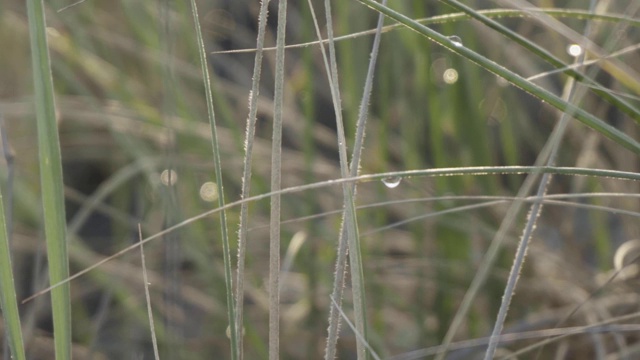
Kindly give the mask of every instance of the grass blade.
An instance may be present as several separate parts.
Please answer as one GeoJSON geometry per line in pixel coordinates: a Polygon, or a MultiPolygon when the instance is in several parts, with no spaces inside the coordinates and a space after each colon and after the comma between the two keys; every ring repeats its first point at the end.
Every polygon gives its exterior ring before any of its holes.
{"type": "MultiPolygon", "coordinates": [[[[245,141],[245,152],[243,168],[242,185],[242,190],[241,199],[250,196],[251,188],[251,168],[257,117],[259,90],[261,75],[262,62],[264,41],[268,11],[269,0],[263,0],[261,4],[259,15],[257,40],[252,81],[252,89],[249,98],[249,114],[247,119],[245,141]]],[[[236,335],[238,343],[238,349],[239,359],[243,359],[243,338],[242,334],[243,324],[244,280],[246,249],[246,240],[248,229],[248,203],[242,203],[240,211],[240,215],[238,237],[238,254],[236,288],[236,335]]]]}
{"type": "MultiPolygon", "coordinates": [[[[32,70],[34,81],[38,139],[39,158],[44,221],[47,250],[50,283],[55,284],[65,280],[69,275],[69,269],[66,236],[65,211],[62,170],[59,139],[55,111],[55,105],[53,84],[46,32],[46,24],[43,0],[29,0],[27,4],[29,24],[30,43],[32,56],[32,70]]],[[[52,310],[56,359],[70,359],[72,338],[71,327],[70,285],[67,283],[51,291],[52,310]]]]}
{"type": "MultiPolygon", "coordinates": [[[[350,167],[350,176],[354,177],[358,175],[359,171],[361,154],[363,150],[368,109],[373,83],[376,62],[378,54],[384,18],[380,13],[378,20],[369,66],[359,110],[356,134],[350,167]]],[[[340,319],[340,306],[344,284],[344,278],[345,272],[344,268],[345,262],[346,249],[341,249],[339,245],[334,284],[331,298],[334,302],[338,299],[336,305],[330,308],[329,327],[325,354],[326,358],[334,358],[338,334],[340,319]]],[[[347,229],[344,225],[340,233],[339,243],[343,248],[348,236],[347,229]]],[[[359,341],[367,345],[366,338],[366,333],[361,333],[354,328],[359,341]]],[[[354,197],[356,193],[356,183],[349,186],[354,197]]],[[[343,224],[347,219],[343,217],[343,224]]],[[[386,4],[386,0],[383,0],[383,4],[386,4]]]]}
{"type": "Polygon", "coordinates": [[[282,189],[281,191],[264,193],[233,202],[228,203],[221,207],[204,212],[183,221],[171,227],[158,232],[144,239],[140,242],[126,247],[65,279],[46,288],[24,299],[21,303],[26,303],[80,277],[110,261],[136,249],[140,244],[145,244],[199,220],[206,218],[214,214],[234,208],[242,204],[267,199],[276,194],[290,194],[337,185],[359,182],[380,181],[385,178],[394,177],[408,178],[415,177],[461,176],[470,175],[478,176],[495,175],[510,175],[536,173],[541,174],[548,173],[557,175],[598,177],[625,180],[640,181],[640,173],[614,170],[573,167],[518,166],[485,166],[479,167],[443,168],[399,171],[383,173],[370,174],[324,181],[282,189]]]}
{"type": "MultiPolygon", "coordinates": [[[[143,282],[145,293],[145,297],[150,328],[153,348],[154,355],[154,359],[158,360],[160,359],[157,341],[155,328],[152,308],[149,289],[149,283],[146,266],[144,250],[144,247],[141,243],[140,247],[141,265],[143,277],[143,282]]],[[[140,224],[138,224],[138,228],[139,240],[142,240],[142,230],[140,224]]]]}
{"type": "MultiPolygon", "coordinates": [[[[192,12],[198,46],[199,53],[207,104],[209,123],[210,121],[211,137],[216,181],[218,193],[218,204],[220,208],[224,208],[225,204],[223,188],[223,182],[221,166],[220,154],[211,86],[207,60],[197,8],[196,1],[191,1],[192,12]]],[[[221,236],[222,240],[224,265],[226,296],[230,332],[231,352],[231,358],[234,360],[238,359],[239,348],[238,344],[236,328],[236,317],[232,281],[232,269],[230,253],[229,238],[227,228],[226,212],[221,210],[220,215],[221,236]]]]}
{"type": "Polygon", "coordinates": [[[281,188],[282,135],[284,89],[285,43],[286,38],[287,0],[280,0],[278,8],[278,22],[277,29],[274,104],[274,110],[272,140],[271,177],[271,191],[276,193],[271,197],[270,220],[269,284],[269,359],[274,360],[279,359],[280,314],[280,236],[281,200],[278,192],[281,188]]]}
{"type": "Polygon", "coordinates": [[[0,192],[0,290],[0,303],[10,350],[13,358],[20,360],[26,359],[23,340],[19,313],[17,304],[15,288],[7,227],[5,220],[4,205],[2,198],[2,194],[0,192]]]}

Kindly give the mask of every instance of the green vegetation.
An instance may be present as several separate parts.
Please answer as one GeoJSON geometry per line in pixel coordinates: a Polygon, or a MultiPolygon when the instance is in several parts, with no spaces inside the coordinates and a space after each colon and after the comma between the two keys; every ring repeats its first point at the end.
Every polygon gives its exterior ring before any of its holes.
{"type": "Polygon", "coordinates": [[[524,8],[519,1],[301,1],[77,2],[29,0],[25,3],[9,0],[0,11],[0,124],[4,161],[0,191],[0,333],[6,337],[4,353],[16,359],[112,359],[121,358],[202,359],[339,359],[612,358],[637,356],[637,278],[640,134],[639,4],[624,2],[547,1],[524,8]]]}

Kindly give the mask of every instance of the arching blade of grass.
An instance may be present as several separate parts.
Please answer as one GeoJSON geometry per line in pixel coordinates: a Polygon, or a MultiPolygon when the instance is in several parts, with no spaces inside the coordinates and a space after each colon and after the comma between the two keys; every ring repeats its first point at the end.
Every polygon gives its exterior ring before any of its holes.
{"type": "MultiPolygon", "coordinates": [[[[66,236],[65,212],[61,158],[58,132],[55,111],[54,93],[50,59],[48,49],[43,0],[29,0],[27,4],[31,52],[32,56],[32,72],[34,80],[40,171],[44,221],[49,270],[50,284],[56,284],[69,277],[69,269],[66,236]]],[[[51,291],[52,310],[56,359],[70,359],[72,338],[71,329],[70,285],[67,283],[51,291]]]]}
{"type": "MultiPolygon", "coordinates": [[[[574,9],[536,8],[531,12],[538,12],[547,14],[556,17],[586,19],[613,22],[625,22],[628,26],[640,27],[640,20],[635,19],[613,14],[596,14],[585,12],[584,10],[574,9]]],[[[424,25],[456,22],[471,19],[471,16],[465,13],[453,13],[423,18],[416,19],[414,20],[424,25]]],[[[528,13],[522,10],[506,9],[485,9],[483,10],[475,10],[475,13],[483,15],[489,18],[521,18],[528,13]]],[[[376,34],[376,29],[361,31],[335,37],[334,42],[355,39],[364,36],[376,34]]],[[[287,45],[285,49],[301,48],[316,45],[329,43],[327,39],[287,45]]],[[[255,48],[243,49],[224,50],[212,52],[211,54],[235,54],[256,52],[255,48]]],[[[392,24],[382,27],[382,33],[386,33],[404,26],[401,24],[392,24]]],[[[276,47],[265,47],[262,51],[274,51],[276,47]]]]}
{"type": "MultiPolygon", "coordinates": [[[[603,169],[596,169],[572,167],[518,166],[493,166],[489,167],[475,167],[445,168],[412,170],[370,174],[324,181],[298,186],[283,189],[277,192],[281,195],[297,193],[332,186],[357,182],[377,181],[391,177],[412,178],[426,176],[430,177],[441,176],[456,176],[471,175],[475,176],[492,175],[509,175],[535,173],[540,174],[548,173],[556,175],[601,177],[622,180],[640,181],[640,173],[603,169]]],[[[21,303],[26,303],[59,287],[124,254],[136,249],[142,244],[146,244],[176,230],[212,215],[239,206],[244,203],[254,202],[270,198],[275,193],[267,192],[240,200],[228,203],[221,207],[204,212],[183,221],[171,227],[156,233],[135,244],[128,246],[117,252],[59,282],[52,285],[24,299],[21,303]]]]}
{"type": "Polygon", "coordinates": [[[458,45],[447,37],[429,28],[406,16],[371,0],[357,0],[371,8],[384,14],[394,20],[434,41],[444,47],[470,60],[486,70],[491,72],[543,101],[544,101],[561,111],[571,113],[576,119],[635,153],[640,155],[640,144],[634,139],[595,116],[563,100],[556,95],[528,81],[521,76],[468,48],[458,45]]]}
{"type": "MultiPolygon", "coordinates": [[[[216,124],[212,93],[204,43],[197,9],[196,0],[191,1],[192,12],[198,47],[206,97],[207,107],[210,126],[214,165],[218,195],[218,207],[225,209],[225,204],[223,186],[222,170],[216,124]]],[[[226,296],[230,334],[231,350],[231,358],[235,360],[238,359],[239,353],[236,318],[232,281],[232,270],[228,232],[227,227],[226,213],[224,210],[220,212],[220,221],[223,250],[226,296]]]]}
{"type": "Polygon", "coordinates": [[[19,313],[17,304],[14,280],[7,227],[5,222],[4,203],[0,193],[0,290],[0,303],[5,327],[5,331],[12,356],[12,358],[19,360],[26,360],[19,313]]]}
{"type": "Polygon", "coordinates": [[[473,18],[478,20],[492,29],[497,31],[511,40],[519,44],[557,68],[565,68],[564,73],[573,77],[577,80],[593,87],[593,91],[601,97],[627,114],[640,124],[640,111],[623,99],[608,91],[602,88],[592,79],[569,67],[560,60],[545,49],[526,38],[518,34],[492,19],[473,9],[455,0],[439,0],[442,2],[454,8],[463,12],[473,18]]]}

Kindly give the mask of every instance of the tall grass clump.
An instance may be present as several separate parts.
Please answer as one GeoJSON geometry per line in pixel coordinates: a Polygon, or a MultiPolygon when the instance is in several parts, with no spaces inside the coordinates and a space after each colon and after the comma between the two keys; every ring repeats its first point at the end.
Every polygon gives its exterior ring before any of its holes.
{"type": "Polygon", "coordinates": [[[640,4],[597,0],[530,3],[515,0],[414,2],[354,1],[169,2],[21,2],[10,0],[0,13],[0,38],[5,56],[0,57],[0,119],[5,162],[0,193],[0,299],[4,357],[69,359],[145,358],[316,359],[575,359],[635,358],[638,352],[638,264],[640,72],[638,52],[640,4]]]}

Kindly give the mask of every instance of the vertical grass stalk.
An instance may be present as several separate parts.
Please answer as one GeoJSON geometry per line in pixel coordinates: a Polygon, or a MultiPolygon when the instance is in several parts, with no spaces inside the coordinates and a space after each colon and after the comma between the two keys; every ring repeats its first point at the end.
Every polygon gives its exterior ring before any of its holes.
{"type": "MultiPolygon", "coordinates": [[[[43,0],[28,0],[27,5],[31,51],[32,55],[32,72],[34,81],[41,185],[42,200],[50,283],[56,284],[68,278],[69,274],[69,269],[66,236],[66,224],[63,188],[63,179],[59,138],[56,119],[54,93],[51,66],[46,35],[46,24],[43,0]]],[[[55,350],[55,359],[71,359],[71,344],[72,340],[71,327],[70,284],[67,282],[52,290],[51,296],[55,350]]]]}
{"type": "MultiPolygon", "coordinates": [[[[266,24],[268,13],[269,0],[262,0],[260,10],[258,24],[258,32],[252,82],[252,89],[249,98],[249,114],[247,119],[245,141],[245,152],[243,168],[242,187],[241,199],[244,199],[250,196],[251,182],[251,167],[257,115],[259,91],[266,24]]],[[[246,246],[248,227],[248,203],[242,203],[240,210],[240,214],[238,238],[238,253],[237,268],[236,291],[236,336],[238,340],[238,349],[239,359],[243,359],[243,338],[242,334],[243,324],[244,280],[246,246]]]]}
{"type": "MultiPolygon", "coordinates": [[[[347,252],[347,241],[351,250],[350,257],[352,268],[354,310],[356,314],[356,326],[362,338],[366,339],[365,332],[364,316],[363,296],[364,288],[360,255],[360,247],[358,242],[357,223],[352,187],[348,184],[343,183],[343,192],[345,212],[340,232],[342,235],[346,228],[347,239],[340,234],[337,252],[334,288],[336,303],[341,302],[343,283],[339,280],[344,277],[347,252]]],[[[309,2],[315,29],[321,45],[321,50],[331,92],[336,119],[341,175],[344,178],[348,177],[348,162],[346,154],[346,140],[343,127],[341,104],[333,33],[330,2],[326,0],[325,7],[328,37],[331,58],[329,62],[324,46],[324,43],[313,7],[310,1],[309,2]]],[[[327,345],[325,352],[325,359],[335,359],[336,346],[340,318],[336,318],[337,310],[331,305],[330,312],[327,345]]],[[[358,359],[366,359],[366,348],[363,342],[357,341],[358,359]]]]}
{"type": "MultiPolygon", "coordinates": [[[[195,0],[191,0],[192,13],[196,35],[206,97],[209,122],[210,122],[211,136],[216,181],[218,193],[218,206],[222,209],[225,205],[219,145],[217,131],[211,86],[207,60],[197,8],[195,0]]],[[[232,269],[229,244],[226,215],[226,210],[220,211],[220,221],[223,250],[226,296],[230,332],[231,352],[231,359],[238,360],[238,345],[235,319],[236,321],[235,307],[233,295],[232,274],[232,269]]]]}
{"type": "MultiPolygon", "coordinates": [[[[274,110],[272,143],[271,192],[277,192],[281,190],[282,120],[284,89],[285,44],[287,0],[279,0],[276,48],[275,82],[274,99],[274,110]]],[[[281,203],[280,193],[271,196],[270,220],[270,245],[269,268],[269,360],[277,360],[279,355],[280,287],[279,283],[280,269],[280,231],[281,203]]]]}
{"type": "MultiPolygon", "coordinates": [[[[144,245],[140,242],[140,249],[141,263],[143,278],[143,284],[145,292],[145,297],[148,317],[151,334],[153,348],[154,354],[154,359],[158,360],[160,359],[156,335],[150,296],[148,278],[144,250],[144,245]]],[[[140,224],[138,224],[138,228],[139,240],[141,242],[143,238],[142,235],[142,230],[140,224]]]]}
{"type": "Polygon", "coordinates": [[[11,355],[13,359],[22,360],[26,359],[25,355],[20,318],[17,303],[10,249],[10,244],[5,215],[4,210],[4,203],[2,199],[2,195],[0,192],[0,291],[0,303],[5,327],[5,331],[11,355]]]}
{"type": "MultiPolygon", "coordinates": [[[[376,62],[378,54],[384,18],[383,14],[379,14],[370,60],[361,101],[356,129],[356,134],[350,167],[350,176],[355,177],[358,175],[361,155],[364,141],[369,103],[372,89],[376,62]]],[[[344,286],[346,247],[346,243],[348,235],[346,225],[345,227],[346,217],[343,217],[343,224],[340,234],[335,276],[332,294],[332,305],[330,309],[328,334],[325,355],[326,359],[335,359],[336,345],[339,329],[341,309],[342,294],[344,286]]],[[[366,325],[363,333],[355,329],[358,340],[366,345],[366,325]]],[[[348,184],[354,199],[357,191],[356,183],[348,184]]],[[[383,0],[383,4],[386,5],[386,0],[383,0]]]]}

